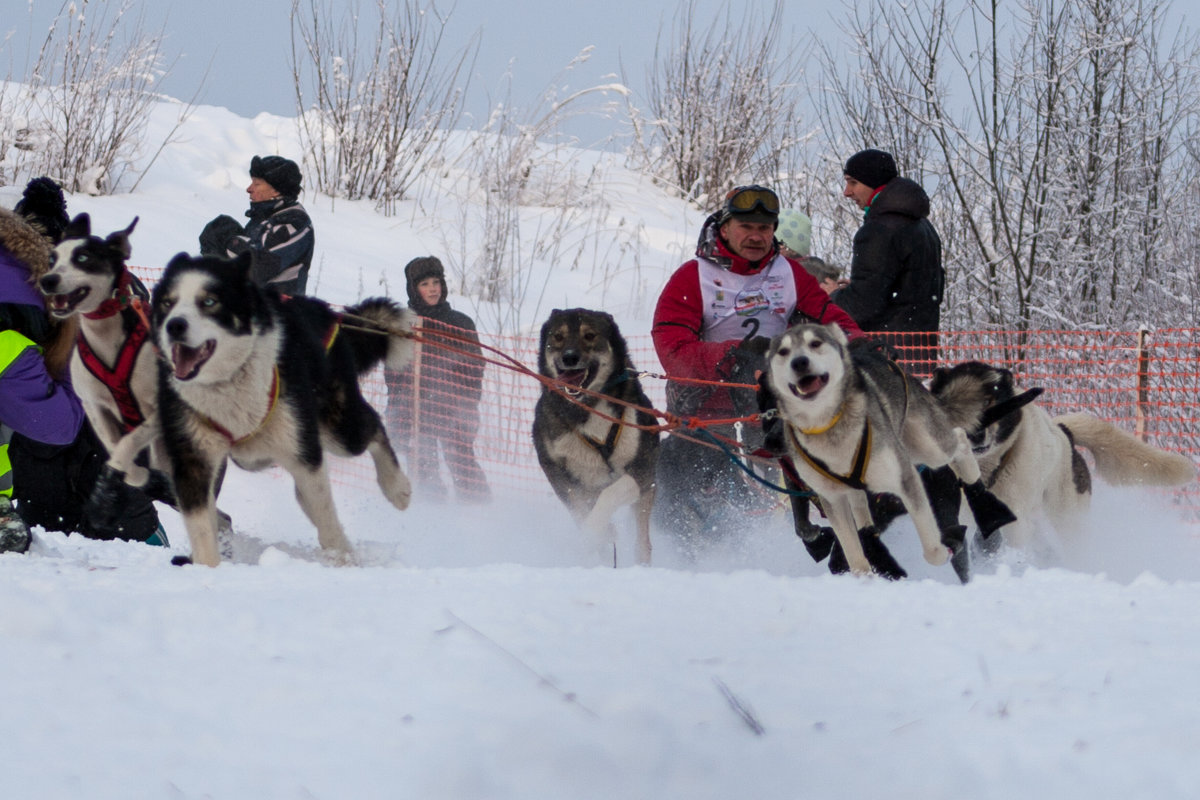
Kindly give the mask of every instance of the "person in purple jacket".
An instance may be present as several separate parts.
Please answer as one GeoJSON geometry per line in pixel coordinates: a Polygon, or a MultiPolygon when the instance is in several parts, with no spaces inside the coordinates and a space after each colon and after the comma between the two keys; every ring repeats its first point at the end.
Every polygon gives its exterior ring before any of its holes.
{"type": "Polygon", "coordinates": [[[48,530],[78,532],[90,538],[119,538],[165,544],[152,501],[131,486],[123,497],[125,512],[118,523],[102,527],[89,521],[83,510],[107,455],[88,423],[81,404],[70,383],[68,366],[75,339],[75,324],[51,321],[34,283],[48,270],[53,243],[66,223],[66,209],[59,186],[46,178],[32,180],[14,211],[0,209],[0,551],[24,552],[30,545],[29,525],[39,525],[48,530]]]}

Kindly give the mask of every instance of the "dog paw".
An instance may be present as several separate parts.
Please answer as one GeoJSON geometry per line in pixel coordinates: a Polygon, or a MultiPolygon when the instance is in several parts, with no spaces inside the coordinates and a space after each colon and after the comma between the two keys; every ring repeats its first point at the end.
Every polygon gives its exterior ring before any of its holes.
{"type": "Polygon", "coordinates": [[[385,487],[385,495],[391,504],[399,510],[403,511],[407,509],[411,501],[412,491],[411,481],[402,473],[398,473],[389,486],[385,487]]]}
{"type": "Polygon", "coordinates": [[[935,566],[939,566],[946,563],[950,557],[950,550],[943,545],[939,544],[938,545],[924,549],[924,556],[927,563],[935,566]]]}
{"type": "Polygon", "coordinates": [[[144,467],[136,465],[132,465],[126,474],[125,481],[130,485],[136,488],[141,488],[145,486],[150,478],[150,471],[144,467]]]}

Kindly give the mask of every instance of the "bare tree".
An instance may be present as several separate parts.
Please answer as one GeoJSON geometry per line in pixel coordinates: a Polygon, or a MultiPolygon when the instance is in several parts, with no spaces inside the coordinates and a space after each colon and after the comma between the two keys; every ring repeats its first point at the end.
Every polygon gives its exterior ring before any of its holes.
{"type": "Polygon", "coordinates": [[[589,47],[574,58],[543,92],[534,107],[523,108],[511,101],[511,79],[504,100],[492,104],[492,113],[480,130],[463,134],[469,142],[459,157],[447,165],[447,171],[463,179],[470,201],[458,204],[462,220],[457,229],[482,230],[482,247],[476,251],[465,251],[462,236],[444,241],[444,256],[463,293],[476,297],[482,305],[475,310],[495,332],[518,331],[530,321],[520,318],[524,309],[539,317],[546,286],[532,281],[537,261],[554,264],[553,273],[578,270],[589,257],[604,268],[603,274],[592,276],[600,296],[607,294],[612,281],[636,294],[640,289],[636,275],[614,280],[622,270],[637,269],[637,232],[632,227],[605,228],[599,221],[607,218],[603,169],[595,151],[580,148],[577,140],[562,131],[579,116],[613,115],[612,95],[623,97],[628,93],[622,84],[605,84],[569,89],[568,76],[591,56],[589,47]]]}
{"type": "MultiPolygon", "coordinates": [[[[143,148],[149,112],[158,98],[151,89],[163,75],[161,46],[162,36],[145,34],[141,16],[131,17],[129,1],[117,6],[92,0],[64,0],[41,46],[24,88],[6,109],[1,151],[5,151],[3,178],[14,183],[31,174],[51,175],[69,190],[101,195],[117,190],[134,170],[133,163],[143,148]]],[[[181,113],[181,124],[190,106],[181,113]]]]}
{"type": "Polygon", "coordinates": [[[681,6],[667,42],[660,31],[653,62],[646,72],[646,101],[649,119],[631,110],[635,136],[633,150],[637,163],[688,199],[707,205],[741,181],[769,181],[777,174],[788,150],[797,144],[796,93],[802,71],[802,61],[783,48],[781,36],[782,0],[777,0],[764,18],[751,5],[728,6],[726,12],[701,29],[694,0],[681,6]],[[736,20],[734,9],[741,8],[741,18],[736,20]]]}
{"type": "Polygon", "coordinates": [[[856,44],[858,63],[839,77],[833,52],[822,51],[822,67],[833,88],[819,114],[832,141],[891,148],[903,170],[932,187],[933,213],[944,239],[950,283],[945,321],[952,326],[1107,327],[1165,319],[1173,323],[1195,321],[1192,305],[1167,221],[1190,201],[1185,192],[1195,179],[1195,160],[1186,157],[1187,127],[1200,106],[1197,38],[1183,32],[1164,42],[1165,0],[1025,0],[1015,8],[998,0],[974,0],[954,17],[946,0],[920,0],[902,7],[875,0],[847,13],[845,28],[856,44]]]}
{"type": "Polygon", "coordinates": [[[309,0],[302,14],[301,0],[293,0],[291,65],[305,160],[318,188],[331,196],[374,200],[382,212],[391,213],[396,202],[405,196],[419,167],[439,159],[445,130],[453,127],[460,116],[468,71],[479,45],[476,37],[445,65],[440,59],[446,22],[432,4],[401,3],[393,13],[385,0],[375,0],[376,20],[371,39],[365,42],[357,2],[347,5],[309,0]],[[342,12],[335,22],[333,8],[342,12]]]}

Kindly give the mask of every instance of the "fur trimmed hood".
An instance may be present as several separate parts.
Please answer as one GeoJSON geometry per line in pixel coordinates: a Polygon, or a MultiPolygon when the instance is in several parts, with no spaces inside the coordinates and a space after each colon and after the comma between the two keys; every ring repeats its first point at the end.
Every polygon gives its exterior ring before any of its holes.
{"type": "Polygon", "coordinates": [[[7,209],[0,208],[0,245],[12,255],[28,267],[32,283],[50,270],[51,243],[21,216],[7,209]]]}

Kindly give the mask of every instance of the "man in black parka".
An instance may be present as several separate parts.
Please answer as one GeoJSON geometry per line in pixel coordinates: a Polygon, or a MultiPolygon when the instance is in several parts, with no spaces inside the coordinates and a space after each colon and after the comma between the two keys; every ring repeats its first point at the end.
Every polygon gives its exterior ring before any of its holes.
{"type": "Polygon", "coordinates": [[[485,364],[473,320],[466,314],[451,308],[448,302],[444,267],[438,258],[430,256],[413,259],[404,269],[410,308],[422,318],[418,322],[421,343],[413,364],[401,372],[387,370],[389,432],[403,452],[407,452],[410,472],[414,477],[419,492],[438,500],[448,494],[440,476],[439,449],[452,479],[458,500],[483,503],[491,498],[487,479],[475,456],[474,443],[479,425],[479,408],[485,364]]]}
{"type": "Polygon", "coordinates": [[[864,211],[864,221],[854,237],[849,284],[831,295],[833,302],[850,314],[863,331],[892,334],[885,339],[897,352],[897,360],[915,375],[928,376],[936,364],[940,306],[945,291],[941,240],[929,219],[930,201],[924,189],[911,179],[900,177],[891,154],[868,148],[850,157],[844,166],[845,194],[864,211]]]}

